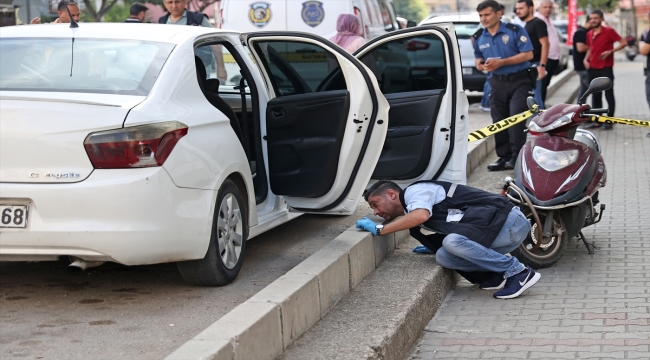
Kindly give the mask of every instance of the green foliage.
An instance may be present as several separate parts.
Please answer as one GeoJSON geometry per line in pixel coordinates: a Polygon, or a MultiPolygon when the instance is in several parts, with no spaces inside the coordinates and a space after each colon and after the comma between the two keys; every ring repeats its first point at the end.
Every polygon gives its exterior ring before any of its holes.
{"type": "Polygon", "coordinates": [[[105,14],[103,18],[103,22],[123,22],[129,17],[130,13],[130,8],[131,4],[127,2],[123,5],[115,5],[105,14]]]}
{"type": "Polygon", "coordinates": [[[425,18],[429,13],[429,12],[422,0],[393,0],[393,4],[394,4],[397,15],[413,21],[418,22],[425,18]]]}
{"type": "MultiPolygon", "coordinates": [[[[607,12],[612,11],[618,6],[618,0],[578,0],[578,9],[585,9],[585,13],[589,10],[594,10],[599,9],[607,12]]],[[[568,4],[568,0],[564,0],[567,4],[568,4]]]]}

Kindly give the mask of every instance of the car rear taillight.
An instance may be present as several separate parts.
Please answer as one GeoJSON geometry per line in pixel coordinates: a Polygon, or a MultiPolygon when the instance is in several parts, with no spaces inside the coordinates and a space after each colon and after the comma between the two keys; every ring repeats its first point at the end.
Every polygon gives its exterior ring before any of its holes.
{"type": "Polygon", "coordinates": [[[121,168],[131,168],[161,166],[165,161],[177,143],[188,131],[187,125],[176,121],[137,126],[99,132],[89,134],[84,142],[84,147],[95,169],[121,168]]]}
{"type": "Polygon", "coordinates": [[[413,40],[410,40],[406,45],[407,52],[408,51],[414,51],[425,50],[429,48],[430,47],[430,43],[413,40]]]}

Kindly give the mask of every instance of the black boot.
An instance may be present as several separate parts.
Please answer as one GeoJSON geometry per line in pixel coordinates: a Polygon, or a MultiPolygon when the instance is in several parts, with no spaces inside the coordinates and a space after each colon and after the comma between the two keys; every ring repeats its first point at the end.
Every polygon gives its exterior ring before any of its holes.
{"type": "Polygon", "coordinates": [[[499,171],[504,170],[506,169],[505,165],[508,161],[510,159],[503,157],[501,157],[494,163],[488,165],[487,167],[489,171],[499,171]]]}

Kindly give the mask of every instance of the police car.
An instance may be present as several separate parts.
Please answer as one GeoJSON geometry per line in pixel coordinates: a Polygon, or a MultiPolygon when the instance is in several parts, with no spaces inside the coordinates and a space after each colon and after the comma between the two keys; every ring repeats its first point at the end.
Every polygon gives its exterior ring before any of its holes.
{"type": "Polygon", "coordinates": [[[289,32],[242,33],[199,27],[141,24],[135,33],[131,24],[85,23],[75,30],[64,24],[5,27],[0,35],[0,192],[0,261],[51,261],[70,256],[78,268],[107,261],[130,265],[176,262],[184,280],[197,285],[226,285],[238,275],[246,249],[246,241],[303,213],[351,214],[371,178],[389,178],[405,185],[420,179],[438,179],[464,183],[467,148],[467,100],[462,89],[460,56],[453,28],[421,27],[397,31],[371,41],[353,57],[329,41],[315,35],[289,32]],[[410,42],[426,40],[445,54],[440,71],[421,74],[407,64],[398,71],[381,65],[382,60],[404,51],[410,42]],[[234,61],[241,77],[237,86],[220,86],[216,70],[224,60],[234,61]]]}

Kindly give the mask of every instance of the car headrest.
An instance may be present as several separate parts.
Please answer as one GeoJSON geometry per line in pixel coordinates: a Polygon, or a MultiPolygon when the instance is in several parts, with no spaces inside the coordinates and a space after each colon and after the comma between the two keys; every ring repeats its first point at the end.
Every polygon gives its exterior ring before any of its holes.
{"type": "Polygon", "coordinates": [[[219,79],[206,79],[204,83],[204,87],[206,91],[215,92],[213,93],[218,93],[220,85],[220,83],[219,79]]]}
{"type": "Polygon", "coordinates": [[[197,56],[195,56],[195,62],[198,80],[201,87],[203,90],[207,75],[205,67],[203,61],[197,56]]]}

